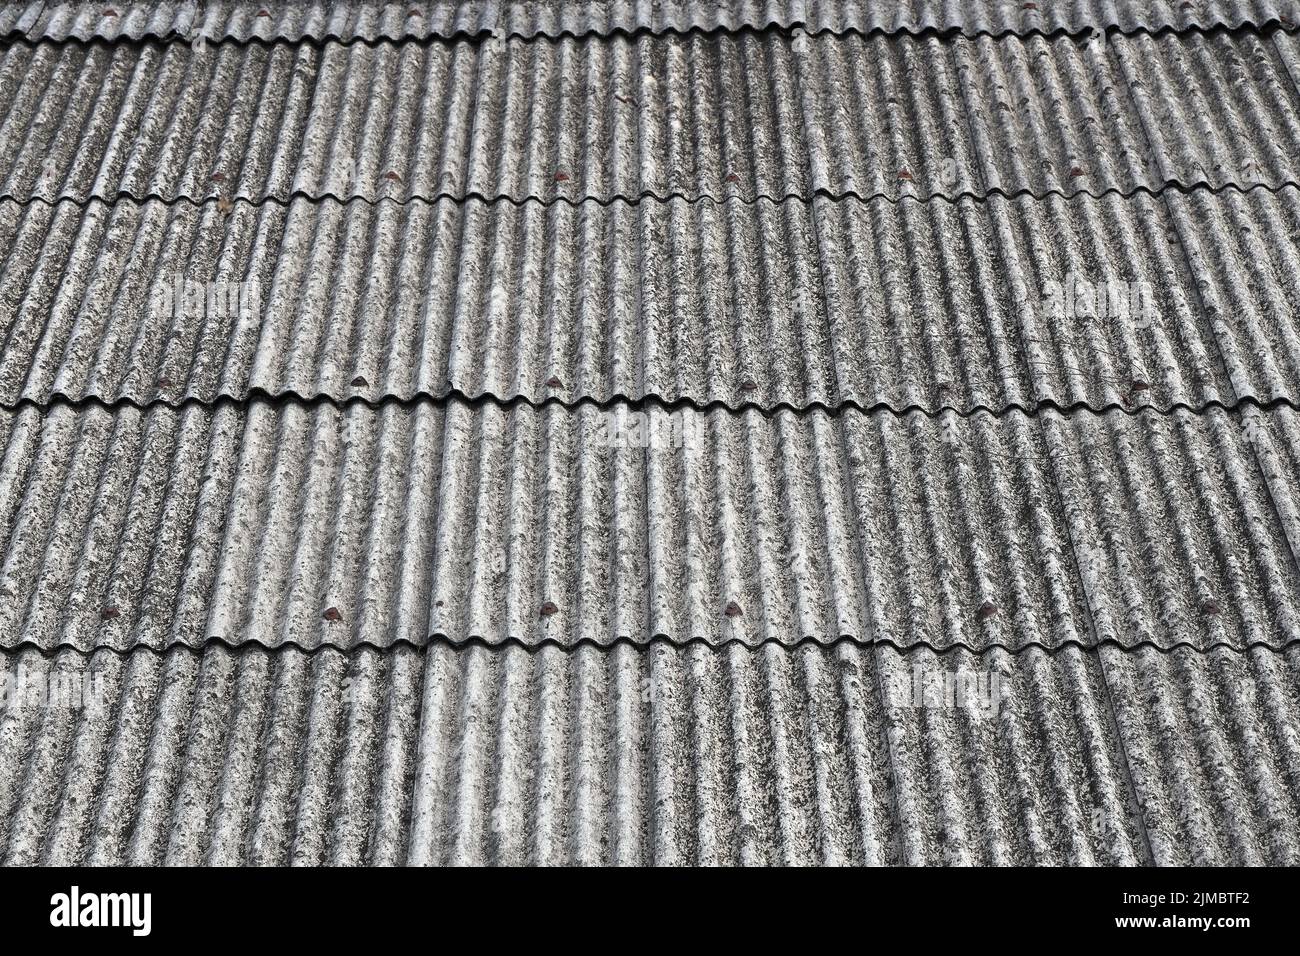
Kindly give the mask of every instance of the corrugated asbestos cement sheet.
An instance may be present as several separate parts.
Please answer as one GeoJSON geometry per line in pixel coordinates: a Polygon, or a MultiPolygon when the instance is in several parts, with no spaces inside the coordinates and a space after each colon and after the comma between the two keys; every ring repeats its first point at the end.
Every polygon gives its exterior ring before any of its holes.
{"type": "Polygon", "coordinates": [[[1077,644],[1280,646],[1298,637],[1296,414],[1292,409],[1121,414],[922,415],[671,411],[428,403],[345,406],[255,400],[246,406],[25,408],[0,415],[0,641],[51,647],[198,646],[205,638],[309,648],[449,639],[562,644],[702,640],[710,644],[856,639],[945,648],[1077,644]]]}
{"type": "Polygon", "coordinates": [[[1116,28],[1124,32],[1279,24],[1289,27],[1300,21],[1300,7],[1292,0],[1200,0],[1196,5],[1168,0],[1057,0],[1035,4],[1009,0],[902,0],[888,4],[858,0],[488,0],[430,0],[262,3],[258,0],[153,0],[149,2],[31,2],[0,12],[0,33],[38,39],[203,36],[213,40],[361,40],[475,36],[544,37],[779,28],[803,25],[813,32],[960,32],[970,36],[979,34],[1080,33],[1116,28]]]}
{"type": "Polygon", "coordinates": [[[0,856],[4,863],[257,863],[1042,863],[1046,864],[1297,863],[1300,845],[1294,825],[1300,788],[1299,651],[1080,650],[940,654],[842,643],[833,646],[592,648],[447,647],[270,652],[260,648],[41,654],[32,650],[0,654],[8,695],[0,721],[0,856]],[[944,706],[957,687],[966,705],[944,706]]]}
{"type": "Polygon", "coordinates": [[[1300,62],[1292,33],[1124,34],[1082,43],[1070,38],[807,37],[796,32],[417,44],[244,45],[13,43],[0,60],[0,196],[18,199],[157,198],[452,197],[564,200],[664,197],[946,196],[1157,191],[1167,185],[1293,183],[1300,149],[1300,62]]]}
{"type": "MultiPolygon", "coordinates": [[[[1180,232],[1219,247],[1215,216],[1183,216],[1177,230],[1164,198],[1115,196],[944,202],[843,200],[555,205],[441,201],[409,204],[293,200],[288,206],[119,200],[114,205],[0,201],[0,336],[0,404],[55,398],[168,403],[261,393],[337,399],[460,395],[572,400],[657,397],[704,406],[1005,409],[1232,405],[1237,395],[1221,354],[1241,355],[1237,335],[1215,335],[1218,311],[1206,312],[1179,242],[1180,232]]],[[[1295,249],[1293,236],[1275,216],[1259,216],[1255,241],[1276,250],[1295,249]]],[[[1178,198],[1230,216],[1239,195],[1178,198]]],[[[1296,367],[1280,339],[1251,350],[1265,361],[1296,367]]],[[[1294,209],[1300,190],[1251,200],[1269,211],[1294,209]]]]}

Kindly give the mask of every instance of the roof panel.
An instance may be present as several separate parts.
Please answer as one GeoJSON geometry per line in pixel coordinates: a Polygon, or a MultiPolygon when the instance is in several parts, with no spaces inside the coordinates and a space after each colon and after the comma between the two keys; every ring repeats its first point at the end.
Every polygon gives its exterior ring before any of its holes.
{"type": "Polygon", "coordinates": [[[841,643],[832,648],[585,647],[573,650],[480,647],[305,652],[262,648],[42,654],[32,651],[0,653],[5,695],[0,752],[0,859],[7,864],[781,863],[1038,864],[1295,863],[1298,652],[1257,649],[1248,654],[1114,649],[940,654],[841,643]]]}
{"type": "MultiPolygon", "coordinates": [[[[1287,428],[1269,411],[1252,425],[1233,413],[978,415],[748,412],[444,403],[332,406],[254,401],[247,406],[25,409],[5,414],[0,632],[6,645],[160,647],[218,637],[231,643],[354,646],[430,639],[609,644],[620,639],[793,644],[851,638],[940,647],[1043,644],[1280,645],[1299,635],[1297,569],[1247,432],[1287,428]]],[[[1291,475],[1268,475],[1279,491],[1291,488],[1291,475]]]]}
{"type": "Polygon", "coordinates": [[[911,201],[661,202],[584,206],[441,201],[407,204],[293,200],[288,207],[147,202],[28,204],[0,200],[0,237],[12,251],[0,268],[0,402],[46,401],[53,396],[166,403],[259,393],[340,399],[458,395],[565,400],[657,397],[706,406],[974,409],[1231,405],[1236,397],[1164,203],[1149,197],[1088,197],[919,203],[911,201]]]}
{"type": "Polygon", "coordinates": [[[0,195],[16,198],[135,198],[454,197],[566,200],[660,197],[908,196],[1133,192],[1167,185],[1293,182],[1292,157],[1300,151],[1300,100],[1293,79],[1292,37],[1276,32],[1124,37],[1080,44],[1069,38],[956,39],[733,34],[522,42],[293,46],[213,46],[197,51],[184,44],[12,44],[0,62],[0,195]],[[1166,143],[1174,106],[1185,135],[1166,143]],[[1255,83],[1234,82],[1247,69],[1255,83]]]}
{"type": "Polygon", "coordinates": [[[1180,410],[1164,415],[1143,412],[1115,428],[1115,417],[1042,415],[1097,636],[1129,645],[1148,642],[1164,647],[1184,642],[1198,645],[1278,644],[1300,637],[1300,581],[1284,523],[1274,503],[1274,484],[1290,489],[1282,478],[1266,480],[1255,452],[1260,432],[1276,434],[1290,421],[1285,412],[1235,414],[1212,407],[1198,414],[1180,410]]]}
{"type": "MultiPolygon", "coordinates": [[[[124,39],[187,37],[196,26],[203,0],[132,0],[128,2],[100,2],[45,0],[45,2],[28,2],[19,23],[23,28],[20,34],[32,40],[104,39],[112,41],[124,39]]],[[[21,8],[25,5],[19,0],[14,6],[21,8]]]]}
{"type": "Polygon", "coordinates": [[[864,0],[805,0],[805,22],[810,31],[854,29],[917,33],[927,30],[958,31],[968,36],[979,34],[1087,33],[1114,28],[1126,33],[1252,25],[1260,27],[1275,23],[1289,26],[1300,22],[1300,11],[1292,0],[1199,0],[1194,5],[1176,0],[1057,0],[1035,3],[1012,0],[905,0],[887,4],[864,0]]]}
{"type": "Polygon", "coordinates": [[[0,23],[0,34],[40,39],[154,37],[198,31],[213,40],[363,40],[477,36],[547,37],[779,28],[806,25],[811,32],[959,32],[969,36],[980,34],[1082,33],[1115,28],[1125,32],[1281,24],[1289,27],[1300,20],[1295,0],[1204,0],[1194,5],[1165,0],[1081,0],[1036,4],[996,0],[904,0],[887,6],[855,0],[631,0],[453,0],[292,0],[270,4],[245,0],[152,0],[112,4],[32,0],[17,4],[0,23]]]}
{"type": "Polygon", "coordinates": [[[422,699],[423,659],[411,648],[343,653],[240,653],[212,645],[199,653],[60,653],[46,658],[36,652],[4,653],[0,668],[6,691],[0,739],[0,860],[6,865],[57,863],[85,865],[236,864],[253,865],[399,863],[406,856],[422,699]]]}
{"type": "Polygon", "coordinates": [[[1187,185],[1204,182],[1219,187],[1231,184],[1243,187],[1297,183],[1297,146],[1300,142],[1300,93],[1296,80],[1300,73],[1300,53],[1294,37],[1281,30],[1261,35],[1247,30],[1241,33],[1183,34],[1155,38],[1142,35],[1107,44],[1119,66],[1114,78],[1130,90],[1164,180],[1187,185]]]}
{"type": "MultiPolygon", "coordinates": [[[[1168,181],[1151,150],[1127,83],[1119,76],[1118,52],[1134,41],[1122,36],[1084,44],[1070,38],[924,39],[849,36],[845,38],[796,40],[809,54],[800,58],[808,147],[815,185],[831,195],[941,196],[1031,193],[1035,196],[1158,189],[1168,181]]],[[[1163,36],[1153,42],[1156,55],[1176,55],[1177,38],[1163,36]]]]}
{"type": "Polygon", "coordinates": [[[204,0],[195,28],[210,40],[250,40],[279,41],[324,40],[357,41],[423,39],[431,37],[483,37],[495,32],[501,16],[502,0],[420,0],[397,2],[390,0],[362,0],[358,2],[343,0],[294,0],[269,4],[244,0],[204,0]]]}
{"type": "Polygon", "coordinates": [[[115,412],[94,408],[79,413],[65,407],[43,411],[32,408],[0,417],[5,449],[0,464],[0,554],[0,617],[24,635],[6,646],[29,639],[46,648],[69,642],[86,649],[103,643],[126,648],[138,642],[162,645],[174,640],[200,641],[215,569],[217,538],[225,522],[242,433],[243,413],[230,405],[216,409],[193,406],[181,412],[145,414],[125,408],[115,412]],[[108,630],[125,610],[131,623],[127,637],[114,639],[108,630]]]}
{"type": "Polygon", "coordinates": [[[1293,554],[1300,554],[1300,414],[1290,404],[1278,406],[1266,413],[1247,404],[1242,411],[1242,435],[1256,453],[1269,489],[1271,499],[1284,529],[1293,554]]]}
{"type": "Polygon", "coordinates": [[[618,39],[586,42],[343,46],[211,47],[197,54],[186,45],[92,46],[14,45],[0,64],[0,89],[13,97],[1,130],[14,140],[0,152],[0,191],[16,198],[217,197],[289,199],[292,195],[407,199],[452,196],[565,199],[661,196],[810,195],[790,39],[776,34],[716,37],[618,39]],[[95,93],[67,110],[71,83],[95,93]],[[770,77],[769,84],[748,84],[750,75],[770,77]]]}

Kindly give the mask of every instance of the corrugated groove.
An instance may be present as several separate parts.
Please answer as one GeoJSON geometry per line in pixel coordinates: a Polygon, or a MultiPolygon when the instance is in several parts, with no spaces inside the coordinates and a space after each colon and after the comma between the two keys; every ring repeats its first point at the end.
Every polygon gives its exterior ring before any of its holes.
{"type": "Polygon", "coordinates": [[[1300,143],[1293,40],[1287,32],[1141,35],[1080,43],[1070,38],[810,37],[788,34],[727,34],[523,42],[293,46],[191,46],[181,43],[11,43],[0,62],[0,195],[17,199],[160,198],[427,198],[596,201],[645,197],[905,197],[1158,191],[1169,185],[1287,184],[1300,143]],[[1174,125],[1187,133],[1165,142],[1174,125]]]}
{"type": "Polygon", "coordinates": [[[445,404],[335,406],[254,401],[245,406],[23,409],[4,413],[0,490],[0,630],[7,644],[124,648],[221,641],[305,647],[480,640],[530,645],[699,640],[709,644],[854,640],[969,647],[1081,644],[1281,646],[1298,635],[1293,515],[1270,500],[1294,494],[1296,473],[1256,461],[1255,446],[1289,438],[1290,410],[1155,414],[926,415],[722,412],[445,404]]]}

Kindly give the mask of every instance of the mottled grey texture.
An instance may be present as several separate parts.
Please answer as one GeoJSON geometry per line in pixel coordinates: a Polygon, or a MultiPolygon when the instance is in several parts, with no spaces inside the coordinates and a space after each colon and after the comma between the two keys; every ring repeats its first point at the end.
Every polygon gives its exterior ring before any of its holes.
{"type": "MultiPolygon", "coordinates": [[[[1231,405],[1236,396],[1164,199],[1113,196],[927,203],[847,200],[612,204],[584,206],[442,201],[406,204],[297,200],[260,206],[146,202],[27,204],[0,199],[0,243],[12,250],[0,265],[0,404],[66,398],[170,403],[261,394],[340,399],[460,395],[536,401],[657,397],[701,406],[917,408],[927,411],[1055,407],[1123,408],[1231,405]],[[1057,314],[1048,291],[1071,276],[1142,285],[1150,314],[1111,315],[1106,301],[1089,314],[1057,314]],[[155,293],[177,281],[246,283],[258,309],[161,306],[155,293]]],[[[1235,193],[1205,200],[1227,215],[1235,193]]],[[[1261,242],[1272,243],[1268,217],[1260,217],[1261,242]]]]}
{"type": "Polygon", "coordinates": [[[940,654],[844,644],[831,648],[586,647],[577,651],[431,647],[308,654],[259,648],[80,653],[2,652],[0,674],[38,686],[46,674],[91,675],[103,706],[82,710],[40,709],[18,694],[0,709],[0,860],[6,863],[299,863],[817,863],[1004,864],[1295,863],[1300,857],[1298,652],[1086,651],[940,654]],[[998,707],[911,706],[917,672],[925,679],[961,672],[998,675],[998,707]]]}
{"type": "Polygon", "coordinates": [[[185,43],[13,43],[0,56],[0,198],[138,198],[464,198],[565,201],[659,198],[906,197],[1131,193],[1180,186],[1293,182],[1300,148],[1300,67],[1291,33],[1124,34],[1084,43],[1072,38],[811,37],[798,33],[641,36],[583,40],[293,45],[211,45],[198,52],[185,43]]]}
{"type": "Polygon", "coordinates": [[[1300,68],[1292,0],[834,3],[812,0],[269,2],[155,2],[0,6],[0,587],[0,863],[1300,863],[1300,330],[1296,325],[1300,68]],[[150,294],[175,281],[254,285],[242,308],[160,309],[150,294]],[[1052,282],[1143,287],[1149,314],[1049,302],[1052,282]],[[1000,691],[994,701],[913,700],[911,691],[964,674],[1000,691]],[[40,695],[51,685],[92,691],[86,707],[40,695]]]}
{"type": "Polygon", "coordinates": [[[1244,193],[1231,189],[1214,196],[1202,190],[1166,194],[1166,200],[1188,259],[1189,273],[1195,280],[1206,320],[1210,322],[1235,394],[1242,399],[1296,401],[1300,394],[1300,313],[1297,309],[1297,277],[1300,273],[1300,190],[1256,188],[1244,193]]]}
{"type": "Polygon", "coordinates": [[[0,643],[79,648],[196,645],[206,639],[301,646],[518,640],[527,644],[701,639],[709,643],[855,639],[976,648],[1032,644],[1281,645],[1298,637],[1294,523],[1272,503],[1296,496],[1296,475],[1271,450],[1295,431],[1292,410],[1156,414],[924,414],[676,412],[685,447],[607,448],[608,414],[599,408],[418,402],[411,406],[271,403],[257,398],[245,407],[25,409],[0,415],[0,643]]]}

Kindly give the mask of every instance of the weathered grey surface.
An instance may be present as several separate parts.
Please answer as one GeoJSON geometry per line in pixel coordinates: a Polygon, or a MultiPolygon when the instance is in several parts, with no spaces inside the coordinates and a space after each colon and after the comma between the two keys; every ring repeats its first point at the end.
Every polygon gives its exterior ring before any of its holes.
{"type": "Polygon", "coordinates": [[[1009,0],[904,0],[886,4],[861,0],[498,0],[298,0],[270,3],[253,0],[150,0],[143,2],[56,2],[29,0],[0,11],[0,34],[43,39],[191,36],[200,32],[211,40],[377,40],[497,36],[546,37],[804,27],[813,32],[959,32],[969,36],[980,34],[1082,33],[1115,28],[1125,32],[1280,24],[1290,29],[1300,18],[1295,0],[1201,0],[1194,4],[1168,0],[1068,0],[1035,4],[1009,0]]]}
{"type": "MultiPolygon", "coordinates": [[[[260,393],[338,399],[459,395],[563,400],[659,397],[704,406],[984,409],[1232,405],[1236,397],[1165,203],[1152,197],[1089,197],[920,203],[912,201],[658,202],[584,206],[441,201],[409,204],[293,200],[288,207],[120,201],[112,205],[0,201],[0,244],[12,250],[0,265],[0,404],[64,397],[172,403],[260,393]],[[1058,315],[1048,291],[1071,278],[1138,285],[1149,292],[1139,312],[1112,315],[1108,302],[1058,315]],[[208,289],[244,283],[249,305],[162,300],[179,278],[208,289]]],[[[1232,203],[1228,194],[1208,198],[1210,206],[1232,203]]]]}
{"type": "Polygon", "coordinates": [[[1255,188],[1245,193],[1230,189],[1212,198],[1200,189],[1184,195],[1170,192],[1166,198],[1188,259],[1235,392],[1244,399],[1296,401],[1300,394],[1300,313],[1296,294],[1300,263],[1300,190],[1255,188]]]}
{"type": "Polygon", "coordinates": [[[0,715],[0,860],[8,864],[778,863],[1045,864],[1295,863],[1300,856],[1298,651],[1080,650],[938,654],[841,643],[832,648],[585,647],[577,650],[430,646],[311,654],[258,648],[78,653],[2,652],[0,670],[12,689],[0,715]],[[1000,681],[996,707],[911,706],[916,683],[962,672],[1000,681]],[[51,675],[90,682],[102,705],[80,710],[33,707],[33,693],[51,675]]]}
{"type": "Polygon", "coordinates": [[[0,863],[1300,863],[1300,357],[1294,293],[1300,220],[1300,61],[1291,2],[860,3],[813,0],[271,4],[194,1],[0,6],[0,773],[0,863]],[[1048,283],[1068,279],[1145,286],[1155,314],[1054,313],[1048,283]],[[149,293],[172,280],[256,285],[256,311],[159,312],[149,293]],[[899,699],[914,677],[962,674],[998,680],[1007,696],[992,710],[899,699]],[[29,696],[91,673],[105,696],[84,710],[29,696]]]}
{"type": "Polygon", "coordinates": [[[104,0],[97,2],[60,2],[48,0],[17,0],[0,5],[0,36],[51,41],[99,38],[109,40],[146,38],[170,38],[189,34],[195,23],[202,0],[150,0],[127,2],[104,0]]]}
{"type": "Polygon", "coordinates": [[[1148,641],[1164,648],[1183,641],[1198,645],[1286,642],[1300,636],[1294,524],[1281,517],[1274,500],[1296,495],[1295,472],[1262,470],[1275,445],[1294,432],[1295,412],[1288,407],[1262,413],[1251,409],[1233,415],[1213,408],[1202,413],[1140,414],[1115,427],[1116,416],[1046,414],[1042,418],[1057,484],[1068,522],[1095,633],[1128,644],[1148,641]]]}
{"type": "Polygon", "coordinates": [[[1180,650],[1165,655],[1149,647],[1125,651],[1107,645],[1100,653],[1124,748],[1129,776],[1142,809],[1146,835],[1154,860],[1167,865],[1216,865],[1230,859],[1252,866],[1297,857],[1300,828],[1297,799],[1300,789],[1296,719],[1300,709],[1297,648],[1293,646],[1283,655],[1257,648],[1243,654],[1222,648],[1204,655],[1180,650]]]}
{"type": "Polygon", "coordinates": [[[614,37],[609,39],[356,45],[211,45],[199,52],[185,44],[13,43],[0,59],[0,196],[17,198],[339,198],[481,197],[544,201],[654,197],[912,197],[1158,191],[1167,185],[1293,183],[1300,138],[1295,40],[1289,33],[1115,35],[1100,43],[1060,38],[810,37],[797,33],[614,37]]]}
{"type": "Polygon", "coordinates": [[[30,29],[38,21],[45,0],[33,0],[26,4],[19,2],[0,5],[0,35],[6,38],[25,37],[30,29]]]}
{"type": "Polygon", "coordinates": [[[1020,647],[1029,644],[1281,645],[1300,636],[1292,514],[1272,503],[1295,496],[1296,473],[1275,461],[1293,430],[1292,411],[1207,412],[942,416],[809,412],[676,412],[680,447],[672,447],[671,413],[651,410],[660,448],[608,447],[619,432],[602,409],[433,403],[334,406],[254,401],[245,407],[26,409],[4,413],[0,485],[0,642],[81,648],[196,645],[206,638],[304,647],[468,640],[609,644],[618,640],[830,642],[842,637],[910,644],[1020,647]],[[1266,449],[1267,478],[1255,447],[1266,449]]]}
{"type": "Polygon", "coordinates": [[[1037,4],[1020,0],[899,0],[893,3],[880,3],[873,0],[803,0],[804,21],[809,30],[874,30],[917,33],[925,30],[958,31],[969,36],[980,34],[1085,33],[1112,28],[1125,32],[1204,29],[1222,26],[1235,27],[1247,24],[1261,27],[1276,23],[1291,29],[1300,19],[1300,11],[1292,0],[1198,0],[1193,4],[1178,0],[1041,0],[1037,4]]]}

